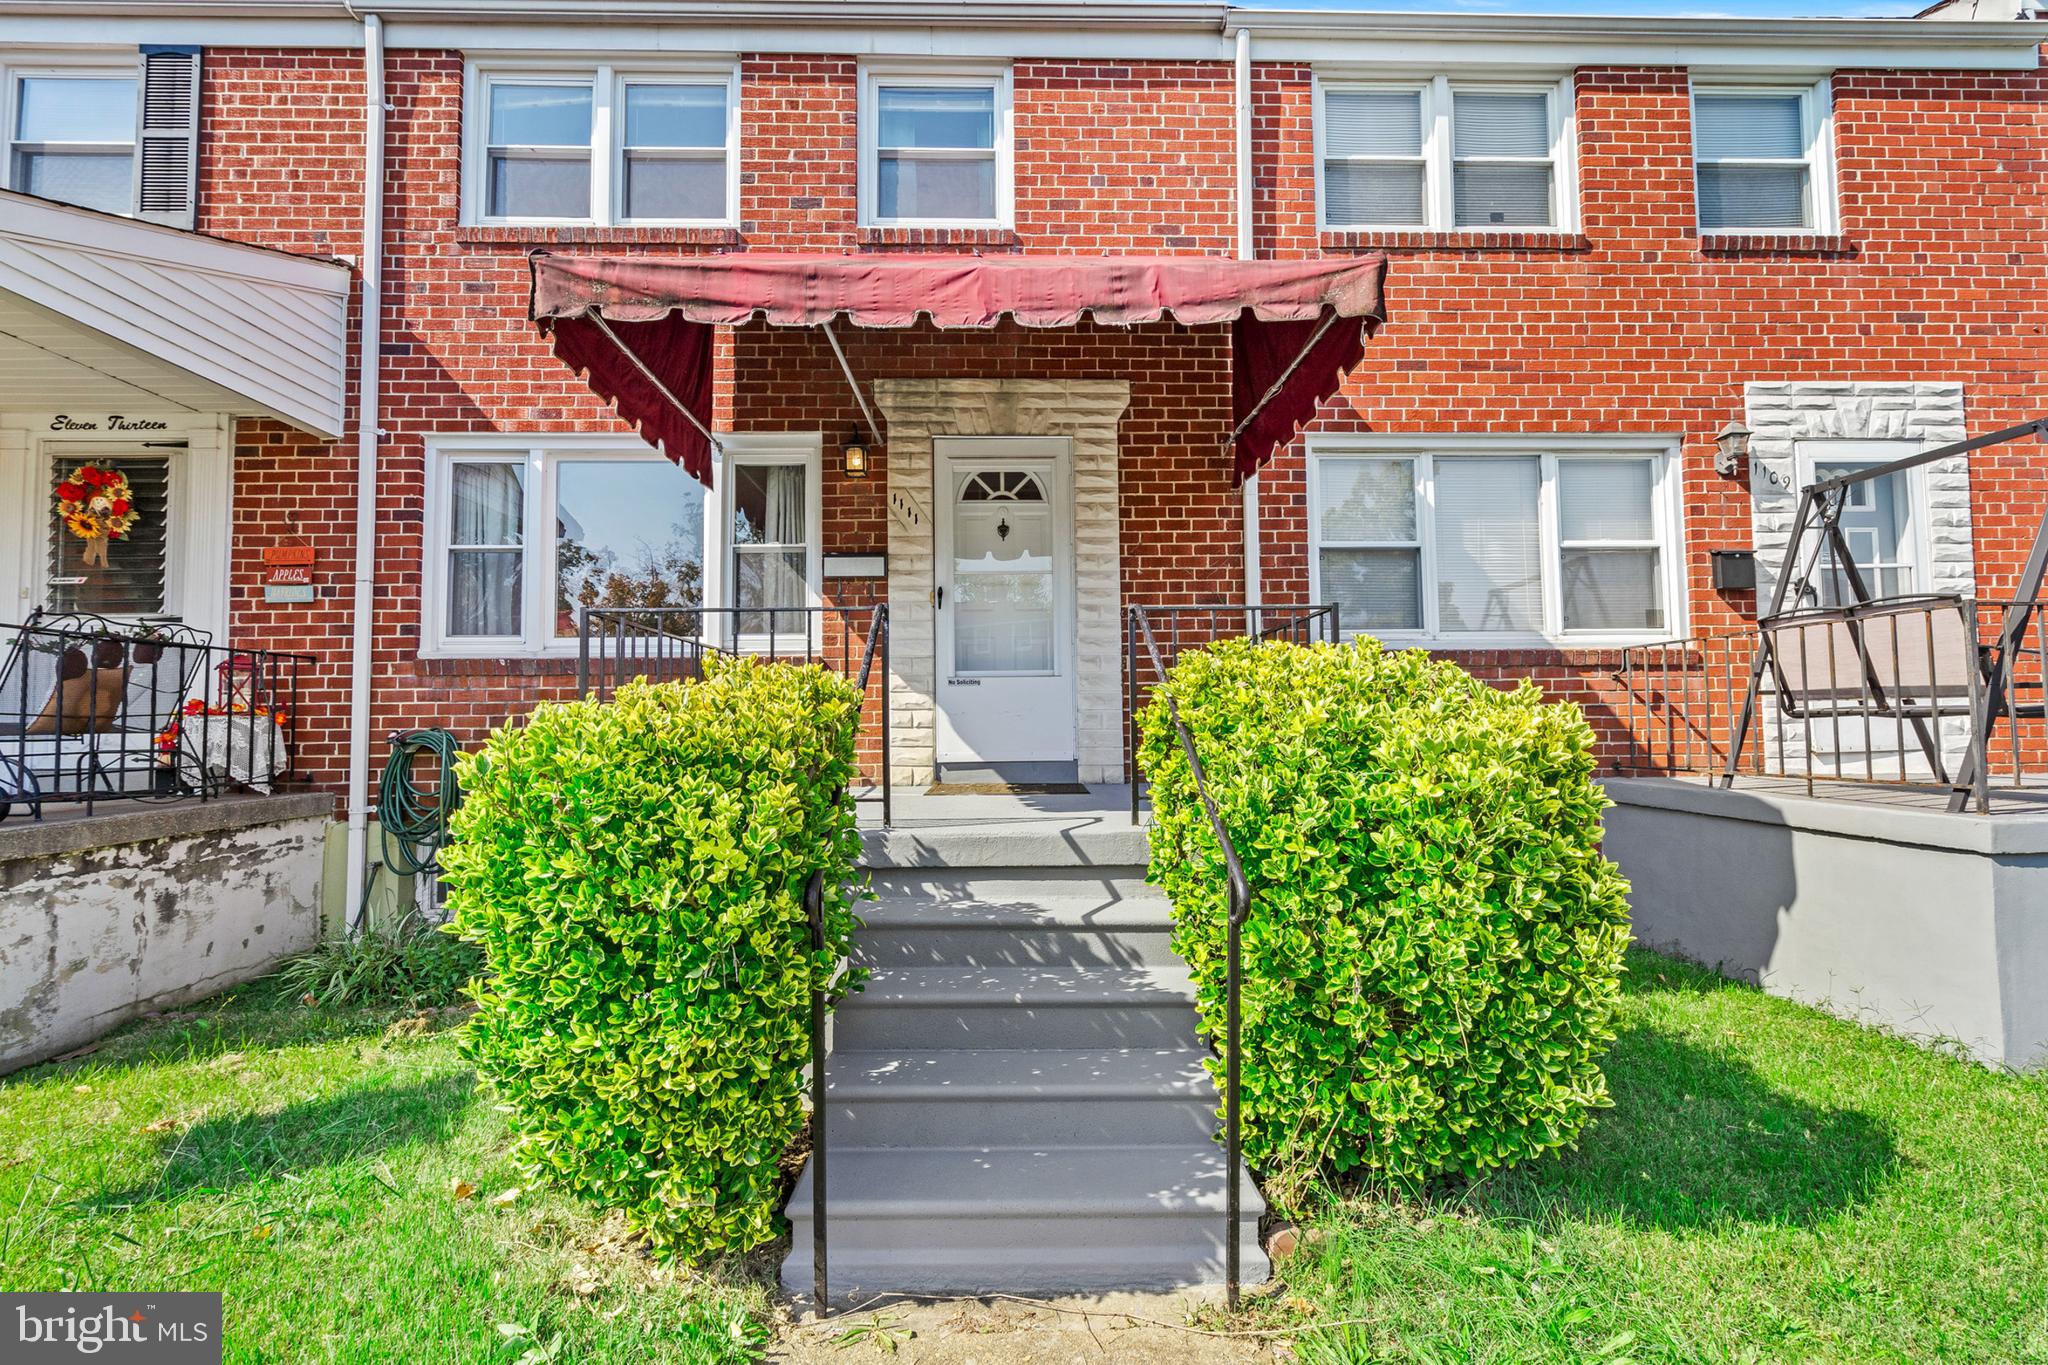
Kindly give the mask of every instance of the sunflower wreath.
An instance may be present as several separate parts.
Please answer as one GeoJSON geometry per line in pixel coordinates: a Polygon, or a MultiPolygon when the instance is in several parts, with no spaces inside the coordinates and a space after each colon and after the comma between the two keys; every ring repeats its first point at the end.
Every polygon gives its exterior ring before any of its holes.
{"type": "Polygon", "coordinates": [[[128,478],[119,471],[88,462],[78,467],[56,490],[61,518],[69,532],[85,542],[83,564],[106,567],[108,541],[126,537],[138,519],[128,478]]]}

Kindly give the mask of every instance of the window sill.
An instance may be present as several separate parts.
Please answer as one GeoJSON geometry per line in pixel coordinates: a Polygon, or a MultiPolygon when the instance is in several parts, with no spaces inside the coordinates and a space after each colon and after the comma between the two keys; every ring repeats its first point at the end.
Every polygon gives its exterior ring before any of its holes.
{"type": "Polygon", "coordinates": [[[1489,231],[1393,230],[1323,230],[1319,236],[1323,250],[1507,251],[1518,250],[1568,252],[1589,250],[1592,242],[1584,234],[1560,230],[1532,229],[1489,231]]]}
{"type": "Polygon", "coordinates": [[[1787,234],[1747,233],[1701,233],[1699,240],[1701,253],[1711,255],[1834,256],[1855,255],[1859,249],[1853,240],[1842,234],[1791,233],[1787,234]]]}
{"type": "Polygon", "coordinates": [[[469,677],[574,677],[579,662],[575,654],[464,654],[423,652],[416,660],[421,676],[450,678],[469,677]]]}
{"type": "MultiPolygon", "coordinates": [[[[1542,636],[1498,637],[1463,640],[1390,634],[1378,637],[1389,650],[1420,649],[1437,656],[1476,660],[1490,666],[1551,665],[1561,664],[1584,666],[1618,665],[1623,650],[1670,644],[1675,637],[1663,634],[1623,637],[1579,638],[1551,638],[1542,636]]],[[[1347,641],[1372,632],[1347,629],[1343,633],[1347,641]]]]}
{"type": "Polygon", "coordinates": [[[509,246],[594,244],[654,244],[735,247],[745,244],[740,228],[732,226],[632,226],[492,224],[460,226],[455,231],[455,241],[460,245],[509,246]]]}
{"type": "Polygon", "coordinates": [[[1021,238],[1014,228],[1006,227],[869,225],[859,229],[858,240],[863,247],[896,248],[929,248],[992,247],[1015,249],[1021,246],[1021,238]]]}

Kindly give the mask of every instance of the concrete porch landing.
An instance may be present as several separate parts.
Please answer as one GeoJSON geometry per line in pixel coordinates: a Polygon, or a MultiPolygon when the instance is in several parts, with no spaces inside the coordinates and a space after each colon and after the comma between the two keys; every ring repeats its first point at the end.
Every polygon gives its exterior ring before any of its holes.
{"type": "Polygon", "coordinates": [[[880,801],[863,799],[856,808],[870,863],[897,866],[1017,867],[1079,865],[1142,866],[1147,858],[1146,826],[1130,823],[1128,785],[1091,785],[1089,793],[1045,796],[929,794],[924,788],[897,788],[893,794],[893,828],[882,829],[880,801]]]}

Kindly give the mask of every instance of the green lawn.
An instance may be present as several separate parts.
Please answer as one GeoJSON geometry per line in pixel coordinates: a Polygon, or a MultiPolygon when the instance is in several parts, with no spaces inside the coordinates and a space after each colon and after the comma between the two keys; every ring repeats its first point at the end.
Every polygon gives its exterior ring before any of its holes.
{"type": "Polygon", "coordinates": [[[637,1256],[614,1247],[604,1225],[559,1196],[523,1189],[512,1201],[492,1202],[520,1184],[504,1158],[505,1126],[456,1053],[448,1017],[397,1023],[395,1011],[337,1014],[303,1009],[256,990],[201,1005],[193,1016],[138,1025],[77,1062],[40,1067],[0,1083],[0,1284],[9,1289],[107,1288],[223,1290],[228,1359],[246,1361],[461,1362],[752,1360],[770,1304],[760,1270],[705,1279],[655,1276],[637,1256]]]}
{"type": "Polygon", "coordinates": [[[1368,1325],[1305,1345],[1305,1360],[1538,1361],[2048,1361],[2048,1080],[2000,1075],[1760,994],[1684,965],[1636,952],[1622,1036],[1607,1065],[1614,1103],[1572,1154],[1419,1204],[1353,1199],[1287,1267],[1291,1289],[1333,1318],[1368,1318],[1368,1325]]]}
{"type": "MultiPolygon", "coordinates": [[[[1366,1325],[1301,1341],[1307,1365],[1385,1358],[1447,1361],[2048,1360],[2048,1081],[1999,1076],[1638,953],[1622,1039],[1609,1064],[1615,1101],[1575,1153],[1460,1194],[1417,1203],[1356,1197],[1287,1266],[1290,1291],[1251,1310],[1257,1322],[1356,1317],[1366,1325]]],[[[519,1183],[505,1162],[503,1122],[455,1054],[445,1016],[392,1028],[396,1012],[312,1012],[257,989],[124,1032],[90,1056],[0,1080],[0,1284],[8,1288],[210,1288],[226,1292],[230,1359],[388,1362],[729,1360],[750,1358],[774,1321],[766,1259],[712,1277],[661,1276],[614,1243],[603,1222],[546,1192],[491,1201],[519,1183]]]]}

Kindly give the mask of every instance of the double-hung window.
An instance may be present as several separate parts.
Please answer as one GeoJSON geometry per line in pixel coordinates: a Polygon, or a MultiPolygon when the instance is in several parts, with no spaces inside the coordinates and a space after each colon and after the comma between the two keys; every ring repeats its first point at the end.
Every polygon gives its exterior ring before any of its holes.
{"type": "Polygon", "coordinates": [[[574,652],[584,608],[740,608],[705,622],[703,635],[717,644],[756,648],[801,637],[806,625],[798,609],[817,602],[820,443],[815,437],[727,438],[714,494],[656,452],[608,438],[554,435],[525,442],[503,437],[447,437],[430,441],[423,645],[427,653],[492,656],[574,652]]]}
{"type": "Polygon", "coordinates": [[[1495,230],[1568,228],[1576,219],[1576,203],[1571,178],[1569,85],[1474,84],[1439,77],[1410,82],[1317,81],[1316,130],[1320,222],[1329,230],[1495,230]]]}
{"type": "Polygon", "coordinates": [[[527,223],[728,225],[736,209],[737,139],[735,74],[728,69],[691,74],[599,68],[585,72],[481,71],[473,75],[469,204],[472,217],[485,223],[527,223]]]}
{"type": "Polygon", "coordinates": [[[1601,443],[1544,445],[1477,440],[1430,449],[1334,442],[1315,446],[1311,468],[1315,544],[1311,570],[1314,600],[1338,603],[1346,630],[1478,646],[1548,640],[1645,639],[1668,635],[1679,593],[1666,451],[1601,443]]]}
{"type": "Polygon", "coordinates": [[[862,222],[872,225],[1003,226],[1011,217],[1011,118],[1009,73],[961,74],[914,70],[869,70],[863,73],[860,117],[862,222]]]}
{"type": "Polygon", "coordinates": [[[1835,230],[1836,198],[1830,143],[1830,104],[1828,82],[1807,86],[1724,85],[1696,82],[1692,93],[1698,224],[1704,232],[1781,233],[1827,233],[1835,230]]]}
{"type": "Polygon", "coordinates": [[[128,213],[132,207],[139,79],[132,68],[124,72],[24,72],[11,83],[8,187],[20,192],[113,213],[128,213]]]}

